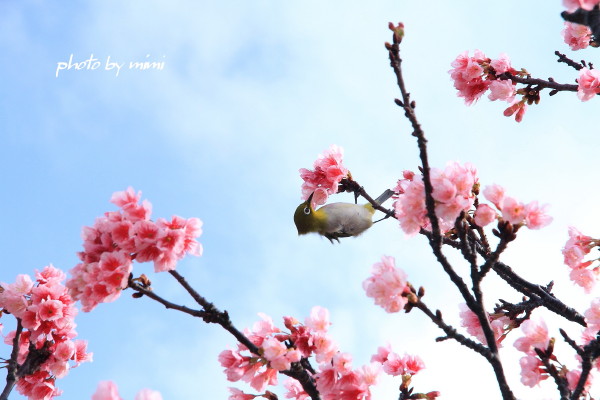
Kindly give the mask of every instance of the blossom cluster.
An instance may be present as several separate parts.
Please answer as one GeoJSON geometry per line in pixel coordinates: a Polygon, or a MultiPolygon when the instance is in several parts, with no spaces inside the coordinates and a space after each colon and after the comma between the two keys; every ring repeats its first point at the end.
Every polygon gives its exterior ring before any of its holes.
{"type": "Polygon", "coordinates": [[[570,279],[576,284],[582,287],[586,293],[590,293],[596,284],[600,270],[600,265],[596,265],[595,267],[591,267],[596,259],[584,261],[585,256],[595,247],[600,246],[600,241],[589,236],[584,235],[573,227],[569,227],[569,238],[562,251],[564,258],[564,263],[571,268],[570,279]]]}
{"type": "Polygon", "coordinates": [[[362,283],[367,296],[373,298],[376,305],[380,306],[389,313],[398,312],[403,309],[408,301],[407,295],[410,291],[407,280],[407,276],[405,272],[395,266],[395,258],[388,256],[383,256],[381,262],[375,263],[372,268],[372,275],[362,283]]]}
{"type": "Polygon", "coordinates": [[[462,53],[450,64],[453,68],[449,72],[460,97],[464,98],[465,105],[473,105],[483,94],[489,90],[488,98],[493,101],[500,100],[510,103],[509,107],[503,112],[506,117],[514,114],[517,122],[521,121],[527,108],[525,97],[521,100],[514,99],[517,94],[516,83],[509,79],[500,76],[505,73],[513,75],[521,74],[512,67],[509,57],[502,53],[498,59],[491,59],[479,50],[475,50],[473,56],[469,56],[468,50],[462,53]]]}
{"type": "Polygon", "coordinates": [[[525,226],[530,229],[540,229],[546,226],[552,222],[552,217],[547,214],[548,204],[540,205],[536,200],[526,204],[506,195],[504,187],[494,184],[485,187],[483,190],[483,196],[496,207],[496,212],[491,206],[484,204],[480,204],[477,208],[474,214],[475,223],[482,227],[498,219],[502,220],[516,226],[525,226]]]}
{"type": "MultiPolygon", "coordinates": [[[[479,190],[479,181],[475,167],[470,164],[461,165],[453,161],[443,170],[431,169],[432,196],[435,201],[435,211],[442,232],[446,232],[453,227],[456,219],[462,211],[469,212],[472,208],[479,190]]],[[[476,224],[482,227],[498,219],[509,222],[514,225],[524,225],[531,229],[539,229],[549,224],[553,219],[546,214],[547,205],[541,206],[536,201],[525,204],[505,195],[505,189],[498,185],[492,185],[484,188],[483,194],[495,207],[485,204],[479,204],[474,213],[474,219],[476,224]]],[[[425,190],[422,176],[406,170],[395,189],[397,196],[394,204],[395,214],[404,232],[409,235],[413,235],[419,232],[421,228],[429,230],[431,226],[427,213],[425,201],[425,190]]]]}
{"type": "MultiPolygon", "coordinates": [[[[17,364],[22,365],[28,358],[32,350],[40,353],[35,357],[42,363],[31,374],[20,377],[16,385],[18,392],[32,399],[41,400],[51,399],[62,393],[55,385],[55,379],[65,377],[71,368],[77,367],[80,363],[92,360],[92,353],[87,353],[87,341],[73,339],[77,336],[74,319],[77,312],[75,302],[62,282],[67,276],[60,270],[50,265],[35,273],[35,282],[29,275],[19,274],[14,283],[8,284],[2,283],[0,293],[0,308],[11,314],[20,321],[23,329],[18,339],[18,349],[17,364]]],[[[13,345],[17,332],[13,331],[5,336],[5,344],[13,345]]]]}
{"type": "MultiPolygon", "coordinates": [[[[459,316],[461,320],[461,326],[465,328],[469,334],[477,338],[482,344],[487,344],[487,342],[480,322],[476,314],[463,302],[460,306],[460,311],[459,316]]],[[[507,317],[501,314],[488,314],[488,319],[494,335],[496,343],[501,348],[502,342],[508,333],[512,328],[512,321],[507,317]]]]}
{"type": "MultiPolygon", "coordinates": [[[[92,396],[91,400],[122,400],[118,392],[118,387],[114,382],[110,381],[101,381],[98,385],[96,391],[92,396]]],[[[162,396],[160,392],[149,389],[143,389],[137,393],[134,400],[162,400],[162,396]]]]}
{"type": "MultiPolygon", "coordinates": [[[[435,211],[438,218],[441,230],[445,232],[452,228],[456,219],[462,211],[468,210],[474,205],[475,194],[473,190],[478,181],[476,169],[470,164],[461,165],[456,162],[448,164],[444,170],[431,169],[431,181],[433,188],[432,195],[435,201],[435,211]]],[[[426,229],[430,228],[430,223],[427,213],[425,202],[425,188],[422,176],[405,170],[394,191],[398,195],[394,204],[395,214],[404,232],[409,235],[413,235],[419,232],[421,228],[426,229]]]]}
{"type": "Polygon", "coordinates": [[[592,38],[592,34],[591,30],[588,26],[570,22],[564,22],[564,28],[562,33],[565,43],[569,45],[570,49],[574,51],[584,49],[588,47],[592,38]]]}
{"type": "MultiPolygon", "coordinates": [[[[227,349],[220,353],[219,360],[229,381],[235,382],[241,380],[249,383],[252,388],[262,393],[268,385],[277,385],[277,372],[291,369],[291,363],[312,357],[319,365],[310,373],[315,380],[317,389],[323,400],[369,400],[371,396],[370,387],[375,384],[381,371],[391,375],[414,375],[425,367],[420,357],[406,355],[402,357],[392,351],[389,346],[380,348],[369,364],[358,368],[353,368],[351,355],[340,351],[337,345],[330,337],[327,332],[330,323],[328,310],[318,306],[313,308],[303,324],[291,316],[282,318],[287,331],[283,331],[276,327],[270,317],[260,313],[262,320],[254,324],[252,330],[245,330],[245,335],[259,350],[259,355],[250,353],[246,346],[239,344],[236,350],[227,349]]],[[[287,391],[285,398],[298,400],[306,400],[310,398],[296,379],[288,379],[283,383],[287,391]]],[[[230,388],[231,393],[230,400],[250,400],[261,395],[248,394],[236,388],[230,388]]],[[[429,399],[434,399],[438,392],[431,392],[429,399]]]]}
{"type": "Polygon", "coordinates": [[[347,177],[349,173],[348,169],[343,164],[343,148],[332,144],[323,154],[320,154],[313,164],[313,170],[303,168],[299,170],[303,182],[302,187],[302,199],[307,200],[312,193],[312,201],[313,205],[319,205],[325,203],[329,195],[334,194],[338,192],[338,186],[342,179],[347,177]]]}
{"type": "Polygon", "coordinates": [[[548,329],[544,321],[540,319],[539,320],[529,319],[520,326],[524,336],[513,342],[516,349],[526,354],[520,359],[521,373],[521,381],[525,386],[533,387],[543,380],[547,379],[549,376],[545,370],[541,360],[535,351],[536,348],[540,350],[544,351],[548,348],[550,341],[548,334],[548,329]]]}
{"type": "Polygon", "coordinates": [[[596,96],[596,94],[600,93],[600,70],[595,69],[591,69],[584,67],[579,71],[578,84],[578,93],[577,91],[578,98],[582,101],[587,101],[596,96]]]}
{"type": "Polygon", "coordinates": [[[563,0],[563,5],[568,12],[575,12],[579,7],[587,11],[591,11],[594,7],[600,3],[600,0],[563,0]]]}
{"type": "Polygon", "coordinates": [[[175,269],[177,262],[187,254],[200,256],[203,248],[195,239],[201,235],[201,221],[196,218],[185,219],[174,215],[170,220],[159,218],[155,221],[150,220],[151,205],[146,199],[140,204],[141,192],[135,193],[131,187],[125,191],[114,193],[110,201],[119,207],[118,211],[106,212],[103,216],[96,219],[93,226],[83,228],[82,234],[84,251],[77,253],[81,261],[70,272],[71,278],[66,282],[73,298],[82,302],[82,311],[89,312],[100,303],[113,301],[120,296],[122,289],[126,287],[134,259],[139,262],[153,261],[155,272],[166,271],[175,269]]]}

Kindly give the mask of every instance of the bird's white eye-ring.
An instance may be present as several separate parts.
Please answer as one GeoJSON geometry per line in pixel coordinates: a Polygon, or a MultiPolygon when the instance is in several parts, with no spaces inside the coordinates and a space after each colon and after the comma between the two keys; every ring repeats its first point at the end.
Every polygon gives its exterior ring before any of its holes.
{"type": "Polygon", "coordinates": [[[309,207],[305,207],[304,210],[303,210],[306,215],[309,215],[311,211],[309,207]]]}

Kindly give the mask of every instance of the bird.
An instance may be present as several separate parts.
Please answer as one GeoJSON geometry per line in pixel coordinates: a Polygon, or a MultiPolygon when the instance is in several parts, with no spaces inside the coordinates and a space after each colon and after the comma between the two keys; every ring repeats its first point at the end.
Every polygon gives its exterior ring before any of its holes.
{"type": "MultiPolygon", "coordinates": [[[[335,239],[338,243],[340,238],[358,236],[373,225],[373,217],[375,210],[371,203],[363,204],[362,205],[350,203],[339,202],[327,204],[315,210],[311,203],[314,192],[309,196],[307,200],[299,205],[294,214],[294,221],[298,231],[298,235],[302,235],[314,232],[327,238],[332,244],[335,239]]],[[[381,204],[391,197],[395,191],[388,189],[373,201],[378,204],[381,204]]]]}

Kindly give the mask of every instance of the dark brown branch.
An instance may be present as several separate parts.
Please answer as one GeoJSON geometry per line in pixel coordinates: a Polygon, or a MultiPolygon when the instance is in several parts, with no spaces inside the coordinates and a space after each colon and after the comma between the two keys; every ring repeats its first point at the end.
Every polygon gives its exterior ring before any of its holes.
{"type": "Polygon", "coordinates": [[[585,65],[576,62],[569,58],[564,54],[560,53],[559,51],[555,51],[555,55],[559,56],[557,61],[560,63],[560,62],[564,63],[573,68],[579,71],[580,70],[585,67],[583,66],[585,65]]]}
{"type": "Polygon", "coordinates": [[[507,265],[499,261],[491,267],[495,272],[512,287],[519,292],[533,299],[539,299],[543,302],[543,306],[549,310],[566,319],[577,323],[585,327],[586,324],[584,316],[579,313],[574,309],[564,304],[541,286],[530,282],[524,279],[517,274],[507,265]]]}
{"type": "Polygon", "coordinates": [[[433,323],[443,330],[447,337],[438,338],[437,341],[442,341],[450,338],[482,355],[482,356],[488,360],[493,356],[487,347],[468,338],[457,332],[456,329],[444,322],[440,311],[433,313],[420,299],[415,303],[411,303],[413,307],[418,309],[428,316],[433,323]]]}
{"type": "Polygon", "coordinates": [[[7,363],[7,373],[6,384],[0,396],[0,400],[7,400],[9,395],[14,387],[16,383],[17,379],[17,370],[18,366],[17,359],[18,354],[20,337],[22,332],[23,328],[21,321],[18,317],[17,319],[17,325],[10,358],[7,363]]]}
{"type": "Polygon", "coordinates": [[[575,84],[562,84],[558,83],[551,79],[546,80],[535,78],[528,77],[524,78],[514,75],[508,72],[506,72],[497,76],[500,79],[508,79],[516,83],[520,83],[526,85],[537,86],[536,90],[540,90],[546,88],[551,89],[554,91],[562,91],[577,92],[579,86],[575,84]]]}

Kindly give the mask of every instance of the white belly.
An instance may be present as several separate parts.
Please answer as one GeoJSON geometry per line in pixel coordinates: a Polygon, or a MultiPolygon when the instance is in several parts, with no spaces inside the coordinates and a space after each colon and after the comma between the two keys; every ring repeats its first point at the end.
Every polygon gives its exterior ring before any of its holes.
{"type": "Polygon", "coordinates": [[[358,235],[367,229],[372,226],[372,218],[373,212],[368,208],[363,205],[359,205],[348,203],[332,203],[324,206],[319,209],[326,213],[327,217],[327,222],[325,228],[325,233],[342,233],[350,236],[354,236],[358,235]]]}

